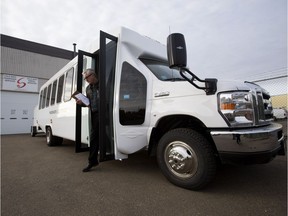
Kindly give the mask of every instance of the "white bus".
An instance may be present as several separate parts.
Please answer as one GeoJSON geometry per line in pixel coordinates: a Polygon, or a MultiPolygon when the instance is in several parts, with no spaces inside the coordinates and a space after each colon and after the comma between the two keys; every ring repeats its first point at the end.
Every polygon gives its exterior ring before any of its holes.
{"type": "Polygon", "coordinates": [[[61,144],[63,138],[76,141],[76,153],[87,149],[89,145],[89,109],[78,106],[70,95],[75,91],[84,92],[85,86],[81,72],[87,68],[94,68],[99,77],[99,83],[100,105],[99,109],[100,123],[99,136],[100,149],[99,161],[129,158],[128,155],[147,147],[149,153],[155,153],[160,169],[170,182],[181,187],[192,189],[200,189],[210,182],[215,175],[218,162],[265,163],[273,159],[276,155],[285,153],[282,126],[267,119],[265,101],[270,99],[270,95],[259,86],[249,82],[237,81],[222,81],[214,79],[201,80],[186,67],[186,47],[183,35],[179,34],[173,34],[168,37],[167,47],[156,41],[125,28],[121,28],[117,34],[111,35],[100,31],[100,43],[93,44],[89,53],[79,50],[78,56],[57,73],[40,88],[39,104],[35,109],[34,124],[31,129],[32,137],[40,130],[45,131],[48,145],[54,145],[61,144]]]}
{"type": "MultiPolygon", "coordinates": [[[[38,133],[42,132],[46,132],[46,138],[48,146],[62,145],[63,138],[71,140],[75,140],[76,110],[77,108],[75,102],[71,97],[72,93],[76,91],[77,87],[76,80],[77,82],[77,58],[75,58],[52,77],[40,88],[39,101],[38,106],[34,110],[34,124],[31,128],[31,135],[34,136],[38,133]]],[[[84,121],[81,121],[81,143],[86,144],[88,143],[89,136],[88,119],[88,112],[86,108],[81,111],[81,117],[84,121]]]]}

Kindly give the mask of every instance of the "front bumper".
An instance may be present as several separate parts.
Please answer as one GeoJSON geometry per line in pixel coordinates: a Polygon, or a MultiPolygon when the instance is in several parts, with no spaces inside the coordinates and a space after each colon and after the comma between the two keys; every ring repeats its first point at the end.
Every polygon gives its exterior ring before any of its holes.
{"type": "Polygon", "coordinates": [[[215,144],[219,154],[221,160],[224,162],[249,163],[264,163],[269,161],[274,158],[279,153],[285,154],[284,145],[284,138],[282,130],[282,125],[274,123],[271,123],[270,125],[262,127],[245,129],[234,130],[228,131],[217,130],[213,130],[210,132],[215,144]]]}

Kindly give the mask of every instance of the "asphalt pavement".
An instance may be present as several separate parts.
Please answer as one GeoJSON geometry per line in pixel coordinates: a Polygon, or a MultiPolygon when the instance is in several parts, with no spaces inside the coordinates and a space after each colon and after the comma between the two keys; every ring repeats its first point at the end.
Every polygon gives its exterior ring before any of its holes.
{"type": "Polygon", "coordinates": [[[39,135],[35,137],[26,134],[22,135],[6,135],[1,137],[1,216],[72,216],[141,215],[152,215],[211,216],[239,216],[261,216],[287,216],[287,156],[278,156],[271,162],[267,164],[247,166],[238,166],[226,165],[220,168],[214,181],[201,191],[192,191],[175,186],[168,182],[161,173],[155,158],[148,156],[146,150],[130,155],[128,159],[121,161],[110,161],[104,162],[90,172],[82,174],[82,170],[87,164],[88,152],[80,153],[74,153],[74,143],[65,139],[62,146],[54,147],[47,147],[44,136],[39,135]]]}

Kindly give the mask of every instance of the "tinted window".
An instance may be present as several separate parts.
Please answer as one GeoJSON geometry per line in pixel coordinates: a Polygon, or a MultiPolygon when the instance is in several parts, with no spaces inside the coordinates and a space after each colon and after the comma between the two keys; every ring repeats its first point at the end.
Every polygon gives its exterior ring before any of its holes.
{"type": "Polygon", "coordinates": [[[47,87],[46,87],[43,92],[43,98],[41,103],[41,107],[42,109],[45,108],[45,104],[46,100],[44,99],[46,99],[47,91],[47,87]]]}
{"type": "Polygon", "coordinates": [[[44,99],[44,91],[42,90],[40,94],[39,105],[39,109],[42,109],[42,103],[44,99]]]}
{"type": "Polygon", "coordinates": [[[143,124],[145,120],[146,98],[147,86],[147,82],[144,76],[136,69],[125,61],[122,66],[122,70],[121,77],[119,106],[120,122],[123,125],[136,125],[143,124]]]}
{"type": "Polygon", "coordinates": [[[45,107],[48,107],[49,105],[51,92],[51,88],[52,84],[51,83],[48,87],[48,89],[47,94],[45,107]]]}
{"type": "Polygon", "coordinates": [[[71,99],[72,92],[73,80],[73,73],[74,75],[73,71],[74,71],[72,67],[66,74],[65,84],[64,93],[64,101],[67,101],[71,99]]]}
{"type": "Polygon", "coordinates": [[[58,85],[57,98],[57,103],[61,102],[63,93],[63,89],[64,79],[64,75],[62,75],[59,79],[58,85]]]}
{"type": "Polygon", "coordinates": [[[51,105],[54,105],[55,103],[56,90],[57,84],[57,80],[55,80],[52,85],[52,90],[51,101],[51,105]]]}

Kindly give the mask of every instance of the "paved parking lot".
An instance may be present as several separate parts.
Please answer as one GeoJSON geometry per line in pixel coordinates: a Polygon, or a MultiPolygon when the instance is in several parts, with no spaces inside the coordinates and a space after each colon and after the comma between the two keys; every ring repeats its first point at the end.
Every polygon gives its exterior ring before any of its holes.
{"type": "Polygon", "coordinates": [[[31,135],[7,135],[1,137],[1,174],[1,216],[46,216],[67,215],[71,216],[122,215],[190,215],[217,215],[238,216],[249,215],[253,216],[264,215],[287,216],[287,156],[279,156],[269,164],[248,166],[237,166],[225,165],[218,172],[216,178],[206,189],[196,192],[177,187],[169,183],[161,173],[154,158],[148,157],[145,151],[134,154],[124,161],[110,161],[102,163],[90,173],[82,173],[82,168],[86,165],[88,152],[74,154],[74,143],[69,141],[65,140],[63,146],[57,147],[46,147],[44,136],[29,137],[31,135]]]}

